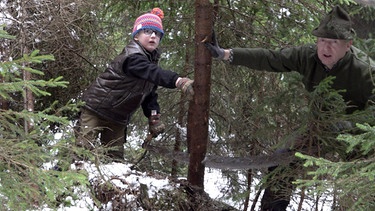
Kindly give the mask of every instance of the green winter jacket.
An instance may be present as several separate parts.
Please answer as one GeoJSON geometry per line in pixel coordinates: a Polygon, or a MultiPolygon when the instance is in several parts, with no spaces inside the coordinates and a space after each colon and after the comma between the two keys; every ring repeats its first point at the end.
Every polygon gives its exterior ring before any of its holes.
{"type": "Polygon", "coordinates": [[[362,52],[358,49],[352,46],[350,50],[329,72],[321,62],[318,57],[315,45],[310,44],[302,46],[289,48],[283,48],[279,50],[270,50],[259,48],[233,48],[233,59],[231,64],[245,66],[257,70],[263,70],[273,72],[286,72],[295,71],[300,73],[303,77],[303,83],[308,91],[313,91],[314,87],[318,85],[322,80],[329,76],[335,77],[332,87],[336,90],[346,90],[346,92],[342,93],[343,99],[356,109],[347,110],[350,113],[357,109],[364,109],[369,100],[374,100],[375,96],[372,91],[374,90],[374,74],[375,67],[373,62],[362,52]]]}

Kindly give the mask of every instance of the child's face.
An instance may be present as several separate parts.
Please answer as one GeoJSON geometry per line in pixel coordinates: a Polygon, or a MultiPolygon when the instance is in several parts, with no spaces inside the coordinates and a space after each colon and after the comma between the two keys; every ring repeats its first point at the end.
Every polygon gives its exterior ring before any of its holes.
{"type": "Polygon", "coordinates": [[[146,30],[142,30],[133,38],[138,41],[147,51],[151,52],[155,50],[158,46],[160,41],[161,34],[159,32],[151,30],[152,29],[144,29],[146,30]]]}

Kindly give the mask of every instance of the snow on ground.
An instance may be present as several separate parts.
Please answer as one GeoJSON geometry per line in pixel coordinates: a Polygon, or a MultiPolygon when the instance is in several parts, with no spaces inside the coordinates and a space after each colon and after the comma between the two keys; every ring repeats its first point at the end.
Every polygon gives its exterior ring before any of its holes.
{"type": "MultiPolygon", "coordinates": [[[[102,176],[106,180],[110,180],[116,187],[126,189],[131,193],[132,190],[137,191],[141,184],[147,185],[148,189],[148,194],[151,198],[158,192],[163,189],[170,190],[174,188],[168,178],[156,178],[146,174],[145,172],[139,172],[130,169],[131,164],[113,163],[100,166],[99,169],[93,164],[87,163],[83,163],[83,165],[79,168],[84,169],[88,172],[88,180],[91,181],[96,180],[102,176]]],[[[220,189],[226,186],[225,181],[221,179],[221,174],[218,170],[206,170],[205,177],[205,191],[209,194],[211,198],[220,198],[222,195],[220,189]]],[[[72,211],[83,210],[81,211],[90,210],[97,211],[100,209],[95,206],[94,202],[88,192],[77,189],[78,194],[78,190],[81,198],[77,200],[73,200],[70,196],[66,199],[71,202],[72,206],[58,209],[60,211],[72,211]]],[[[125,196],[127,201],[134,201],[134,195],[130,194],[125,196]]],[[[111,204],[107,204],[105,207],[106,210],[111,210],[111,204]]],[[[73,170],[77,167],[73,164],[71,165],[73,170]]],[[[43,211],[50,211],[46,207],[43,211]]]]}
{"type": "MultiPolygon", "coordinates": [[[[132,191],[137,192],[142,184],[148,186],[148,194],[151,198],[161,190],[171,190],[174,188],[173,183],[167,178],[157,178],[144,172],[140,172],[130,169],[131,164],[116,163],[112,163],[100,166],[99,170],[94,164],[84,163],[84,165],[80,167],[84,169],[89,173],[88,176],[89,181],[98,180],[101,176],[106,180],[110,180],[117,187],[127,191],[129,194],[125,195],[127,201],[135,201],[134,195],[132,191]]],[[[206,168],[204,185],[205,187],[205,192],[207,192],[211,198],[220,200],[238,209],[243,210],[242,206],[229,200],[223,201],[223,194],[221,190],[226,188],[227,184],[228,184],[221,174],[220,170],[206,168]]],[[[66,199],[71,201],[72,206],[58,209],[58,211],[99,211],[99,208],[95,206],[94,202],[91,197],[89,191],[80,189],[77,188],[76,192],[82,197],[78,200],[74,200],[70,197],[66,199]]],[[[298,210],[299,197],[296,196],[292,199],[288,209],[288,211],[298,210]]],[[[305,200],[302,209],[307,211],[313,209],[314,202],[310,200],[305,200]]],[[[317,210],[331,210],[329,200],[323,204],[320,204],[317,210]]],[[[107,203],[103,208],[108,211],[112,210],[111,204],[107,203]]],[[[259,209],[260,204],[259,201],[256,205],[256,210],[259,209]]],[[[42,211],[50,211],[47,207],[42,211]]],[[[74,164],[72,164],[72,169],[76,168],[74,164]]],[[[252,193],[255,193],[255,188],[253,188],[252,193]]],[[[250,196],[252,200],[255,196],[250,196]]]]}
{"type": "MultiPolygon", "coordinates": [[[[151,198],[161,190],[173,190],[175,183],[170,181],[167,177],[155,177],[155,175],[150,175],[145,172],[141,172],[131,169],[132,164],[117,163],[113,163],[102,165],[99,168],[91,163],[81,163],[78,167],[74,164],[70,167],[73,169],[79,168],[88,171],[88,179],[91,183],[97,180],[98,182],[110,180],[112,184],[121,189],[126,190],[125,200],[128,201],[135,201],[135,196],[132,191],[137,192],[141,185],[146,185],[148,190],[148,194],[151,198]]],[[[227,189],[228,181],[222,174],[220,169],[206,168],[204,182],[204,188],[211,198],[224,202],[240,210],[244,209],[242,204],[238,204],[225,198],[223,192],[221,191],[227,189]]],[[[77,187],[75,191],[80,197],[79,199],[74,199],[68,196],[67,200],[70,201],[72,206],[58,209],[58,211],[99,211],[99,208],[95,206],[93,199],[90,195],[89,190],[85,190],[77,187]]],[[[139,147],[139,140],[146,135],[144,134],[134,134],[132,133],[128,140],[129,147],[135,148],[139,147]]],[[[288,211],[298,210],[298,203],[300,199],[296,193],[288,207],[288,211]]],[[[314,205],[314,200],[305,200],[302,209],[307,211],[313,209],[314,205]]],[[[331,204],[329,200],[319,204],[319,207],[315,210],[331,210],[331,204]]],[[[246,183],[246,178],[237,171],[231,171],[235,174],[238,174],[238,178],[244,183],[246,183]]],[[[112,210],[111,204],[107,203],[102,209],[110,211],[112,210]]],[[[55,164],[47,164],[44,167],[49,170],[55,164]]],[[[256,206],[256,210],[258,210],[260,206],[260,202],[257,202],[256,206]]],[[[251,194],[256,192],[256,188],[252,187],[251,194]]],[[[251,201],[255,198],[254,194],[250,196],[251,201]]],[[[43,211],[50,211],[50,208],[44,208],[43,211]]],[[[260,182],[255,180],[254,184],[258,184],[260,182]]],[[[56,139],[60,138],[57,134],[56,139]]],[[[330,198],[325,196],[321,198],[330,198]]],[[[183,180],[187,178],[179,178],[183,180]]]]}

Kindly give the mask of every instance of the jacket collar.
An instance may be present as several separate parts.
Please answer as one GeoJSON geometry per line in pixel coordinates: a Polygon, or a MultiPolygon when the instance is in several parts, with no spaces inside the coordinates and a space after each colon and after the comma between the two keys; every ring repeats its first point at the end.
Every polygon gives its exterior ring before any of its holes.
{"type": "Polygon", "coordinates": [[[160,50],[158,48],[156,49],[152,52],[147,51],[138,41],[132,40],[127,46],[128,49],[133,49],[129,52],[136,53],[141,53],[148,57],[150,61],[158,61],[160,58],[160,54],[161,56],[160,50]]]}

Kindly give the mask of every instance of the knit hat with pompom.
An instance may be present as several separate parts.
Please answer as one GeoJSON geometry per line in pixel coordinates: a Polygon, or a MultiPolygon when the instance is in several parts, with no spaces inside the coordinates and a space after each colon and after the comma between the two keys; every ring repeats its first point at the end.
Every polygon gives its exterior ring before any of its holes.
{"type": "Polygon", "coordinates": [[[160,40],[163,37],[164,33],[162,23],[162,19],[164,18],[164,14],[162,10],[159,8],[153,8],[150,13],[147,13],[142,15],[137,18],[134,24],[132,35],[133,38],[140,30],[146,29],[150,29],[155,30],[161,33],[161,37],[160,40]]]}

